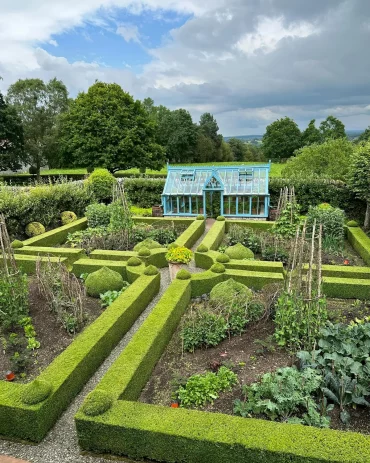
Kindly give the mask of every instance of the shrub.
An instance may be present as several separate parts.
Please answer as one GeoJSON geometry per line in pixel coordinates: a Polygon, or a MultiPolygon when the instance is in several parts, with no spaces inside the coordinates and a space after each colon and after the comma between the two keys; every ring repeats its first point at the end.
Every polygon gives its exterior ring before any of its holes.
{"type": "Polygon", "coordinates": [[[261,253],[261,235],[255,232],[252,228],[246,227],[241,226],[237,224],[231,224],[228,232],[226,236],[227,244],[230,246],[235,244],[240,243],[250,249],[255,253],[261,253]]]}
{"type": "Polygon", "coordinates": [[[161,204],[161,195],[164,188],[165,180],[159,179],[125,179],[125,191],[131,203],[139,207],[145,208],[149,208],[156,204],[161,204]]]}
{"type": "Polygon", "coordinates": [[[353,220],[351,220],[347,222],[347,226],[350,227],[357,227],[359,226],[357,221],[353,220]]]}
{"type": "Polygon", "coordinates": [[[204,215],[198,215],[196,218],[196,220],[204,220],[205,219],[204,215]]]}
{"type": "Polygon", "coordinates": [[[143,263],[142,262],[138,257],[130,257],[127,262],[127,265],[130,266],[139,266],[143,263]]]}
{"type": "Polygon", "coordinates": [[[89,193],[94,197],[97,202],[103,201],[105,202],[110,201],[112,197],[113,187],[117,182],[115,178],[108,170],[104,169],[95,169],[90,175],[86,182],[86,186],[89,193]]]}
{"type": "Polygon", "coordinates": [[[247,305],[253,296],[253,291],[241,283],[235,281],[235,280],[231,278],[223,282],[219,283],[212,288],[210,295],[210,300],[216,303],[226,306],[232,301],[237,300],[239,305],[242,304],[247,305]]]}
{"type": "Polygon", "coordinates": [[[124,281],[121,275],[117,272],[106,267],[102,267],[102,268],[92,273],[90,273],[86,279],[85,283],[87,294],[94,297],[98,297],[102,294],[109,290],[114,291],[120,291],[124,285],[124,281]]]}
{"type": "Polygon", "coordinates": [[[70,211],[65,211],[61,213],[61,221],[62,225],[66,225],[71,223],[77,220],[77,216],[74,212],[70,211]]]}
{"type": "Polygon", "coordinates": [[[275,245],[269,245],[271,246],[267,246],[262,249],[262,256],[263,260],[270,261],[275,261],[285,263],[287,263],[289,259],[289,251],[283,247],[281,246],[275,245]]]}
{"type": "Polygon", "coordinates": [[[151,255],[151,250],[144,246],[143,247],[142,246],[138,252],[138,256],[143,257],[147,257],[151,255]]]}
{"type": "Polygon", "coordinates": [[[218,216],[216,220],[219,221],[225,221],[225,217],[223,216],[218,216]]]}
{"type": "Polygon", "coordinates": [[[107,227],[110,222],[110,207],[102,203],[94,203],[87,206],[85,213],[88,223],[88,227],[90,228],[107,227]]]}
{"type": "Polygon", "coordinates": [[[215,273],[224,273],[226,269],[225,268],[221,263],[216,263],[211,266],[210,270],[215,273]]]}
{"type": "Polygon", "coordinates": [[[208,247],[202,244],[200,244],[197,249],[197,252],[204,253],[204,252],[208,252],[208,247]]]}
{"type": "Polygon", "coordinates": [[[88,416],[96,416],[100,415],[104,413],[111,408],[114,399],[112,395],[102,390],[96,389],[89,393],[84,401],[83,405],[82,405],[81,409],[84,414],[88,416]]]}
{"type": "Polygon", "coordinates": [[[227,337],[227,330],[228,326],[226,321],[222,314],[217,314],[203,310],[198,310],[196,314],[185,321],[181,331],[181,337],[183,341],[183,346],[185,351],[194,352],[195,349],[202,346],[216,346],[227,337]]]}
{"type": "Polygon", "coordinates": [[[30,383],[26,386],[22,392],[21,400],[24,404],[31,405],[35,405],[45,400],[51,393],[52,389],[52,385],[48,382],[44,380],[36,379],[30,383]]]}
{"type": "Polygon", "coordinates": [[[180,280],[186,280],[191,279],[191,274],[188,270],[184,269],[182,269],[177,273],[176,278],[180,280]]]}
{"type": "Polygon", "coordinates": [[[227,263],[230,261],[230,257],[227,254],[221,253],[217,256],[216,260],[217,262],[222,263],[227,263]]]}
{"type": "Polygon", "coordinates": [[[254,257],[254,253],[249,249],[240,243],[235,244],[237,245],[231,246],[230,246],[225,250],[225,254],[226,254],[232,259],[240,260],[247,259],[253,259],[254,257]]]}
{"type": "Polygon", "coordinates": [[[27,225],[25,230],[26,234],[28,237],[32,237],[40,235],[44,233],[45,233],[45,228],[41,223],[37,222],[32,222],[27,225]]]}
{"type": "Polygon", "coordinates": [[[168,243],[167,249],[170,249],[168,250],[173,249],[179,247],[179,245],[175,243],[170,243],[169,245],[168,243]]]}
{"type": "Polygon", "coordinates": [[[145,275],[150,276],[154,276],[158,274],[159,272],[157,268],[153,265],[149,265],[149,266],[145,268],[144,273],[145,275]]]}
{"type": "Polygon", "coordinates": [[[22,317],[28,316],[28,282],[27,275],[21,273],[17,273],[9,275],[5,275],[0,271],[0,326],[5,328],[5,329],[16,325],[22,317]]]}
{"type": "Polygon", "coordinates": [[[14,240],[11,244],[11,247],[14,249],[18,249],[23,247],[24,246],[22,241],[18,240],[14,240]]]}
{"type": "Polygon", "coordinates": [[[314,207],[310,207],[307,216],[307,226],[312,227],[315,220],[316,220],[316,226],[322,225],[323,233],[324,237],[330,236],[340,242],[344,240],[344,230],[345,216],[344,211],[338,208],[331,207],[330,205],[324,208],[319,206],[314,207]]]}
{"type": "Polygon", "coordinates": [[[143,248],[152,249],[157,249],[162,247],[161,244],[156,241],[150,238],[148,238],[143,241],[139,243],[134,247],[134,251],[138,252],[139,251],[143,248]]]}

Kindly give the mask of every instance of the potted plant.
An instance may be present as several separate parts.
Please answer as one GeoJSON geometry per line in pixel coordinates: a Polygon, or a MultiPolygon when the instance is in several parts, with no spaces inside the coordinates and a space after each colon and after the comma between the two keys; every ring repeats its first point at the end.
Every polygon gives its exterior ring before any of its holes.
{"type": "Polygon", "coordinates": [[[182,263],[188,265],[193,256],[193,252],[185,247],[173,247],[168,250],[166,255],[166,259],[169,264],[169,269],[170,273],[171,281],[175,279],[178,272],[181,268],[182,263]]]}

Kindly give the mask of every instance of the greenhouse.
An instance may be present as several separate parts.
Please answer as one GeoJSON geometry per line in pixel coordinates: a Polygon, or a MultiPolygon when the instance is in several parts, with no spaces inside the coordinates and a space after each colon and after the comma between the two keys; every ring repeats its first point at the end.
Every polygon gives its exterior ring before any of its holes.
{"type": "Polygon", "coordinates": [[[205,166],[194,167],[190,166],[174,167],[168,165],[168,173],[162,197],[163,216],[195,216],[202,214],[208,217],[215,217],[222,215],[226,217],[249,218],[268,218],[269,192],[268,188],[270,164],[261,165],[205,166]]]}

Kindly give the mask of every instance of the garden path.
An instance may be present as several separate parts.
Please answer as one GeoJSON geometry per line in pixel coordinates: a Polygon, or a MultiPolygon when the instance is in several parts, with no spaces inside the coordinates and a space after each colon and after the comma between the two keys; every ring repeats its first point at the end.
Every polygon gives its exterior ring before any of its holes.
{"type": "MultiPolygon", "coordinates": [[[[94,389],[111,366],[126,346],[160,299],[170,283],[170,277],[168,268],[160,269],[161,277],[161,281],[160,290],[158,294],[138,318],[132,327],[126,334],[96,372],[90,379],[79,394],[69,406],[43,441],[37,445],[8,441],[0,439],[0,463],[1,463],[2,454],[18,458],[26,459],[31,463],[111,463],[113,459],[87,454],[80,454],[74,420],[74,416],[81,405],[86,395],[94,389]]],[[[206,231],[191,249],[195,250],[213,223],[207,218],[206,231]]],[[[190,271],[193,273],[204,271],[196,267],[193,261],[190,266],[190,271]]],[[[122,458],[121,461],[128,463],[135,463],[131,460],[122,458]]]]}

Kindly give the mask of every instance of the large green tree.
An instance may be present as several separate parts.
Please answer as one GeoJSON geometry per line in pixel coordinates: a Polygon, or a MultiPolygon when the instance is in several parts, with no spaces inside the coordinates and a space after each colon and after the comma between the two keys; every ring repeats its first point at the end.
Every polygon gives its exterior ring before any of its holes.
{"type": "Polygon", "coordinates": [[[366,128],[364,132],[360,134],[360,136],[354,141],[357,143],[361,143],[370,141],[370,126],[367,128],[366,128]]]}
{"type": "Polygon", "coordinates": [[[41,166],[54,163],[58,146],[58,119],[60,115],[68,109],[68,93],[64,83],[54,78],[46,83],[39,79],[29,79],[19,80],[8,88],[7,102],[14,107],[22,120],[24,132],[24,147],[27,162],[34,166],[39,174],[41,166]]]}
{"type": "Polygon", "coordinates": [[[287,159],[293,156],[294,152],[302,146],[301,133],[299,128],[295,121],[287,117],[285,117],[274,122],[268,126],[262,140],[262,148],[266,159],[279,160],[287,159]]]}
{"type": "Polygon", "coordinates": [[[352,191],[361,199],[365,201],[367,205],[364,225],[365,229],[370,229],[370,142],[365,143],[357,146],[351,160],[350,168],[348,173],[347,182],[352,191]]]}
{"type": "Polygon", "coordinates": [[[309,122],[308,126],[302,133],[302,143],[305,147],[306,146],[317,143],[321,143],[323,141],[321,132],[320,131],[315,125],[315,119],[314,119],[309,122]]]}
{"type": "Polygon", "coordinates": [[[3,95],[0,92],[0,171],[10,170],[14,171],[20,169],[25,162],[26,162],[24,154],[24,138],[22,122],[15,109],[4,101],[3,95]]]}
{"type": "Polygon", "coordinates": [[[323,140],[343,138],[346,138],[345,127],[343,123],[338,119],[331,115],[321,122],[320,126],[320,130],[323,140]]]}
{"type": "Polygon", "coordinates": [[[232,153],[235,160],[236,161],[241,162],[245,160],[245,141],[244,143],[241,139],[235,138],[230,138],[227,143],[229,144],[232,153]]]}
{"type": "Polygon", "coordinates": [[[285,167],[282,172],[282,177],[293,178],[305,178],[309,177],[322,178],[326,178],[338,180],[344,180],[348,172],[353,151],[353,144],[345,139],[331,139],[321,144],[313,144],[302,148],[296,152],[295,156],[289,159],[285,167]]]}
{"type": "Polygon", "coordinates": [[[164,165],[165,160],[164,149],[155,141],[156,124],[140,101],[135,101],[131,95],[123,90],[118,84],[112,84],[97,82],[86,91],[80,93],[71,105],[69,111],[61,117],[61,128],[62,162],[63,166],[104,167],[112,171],[137,167],[143,170],[146,168],[159,169],[164,165]]]}

